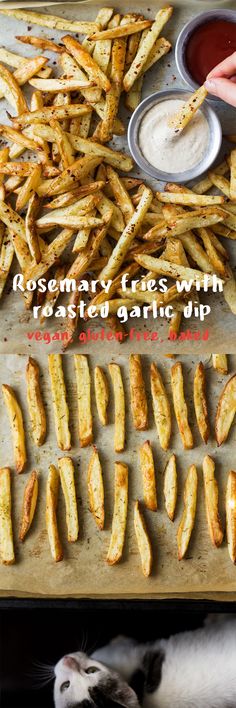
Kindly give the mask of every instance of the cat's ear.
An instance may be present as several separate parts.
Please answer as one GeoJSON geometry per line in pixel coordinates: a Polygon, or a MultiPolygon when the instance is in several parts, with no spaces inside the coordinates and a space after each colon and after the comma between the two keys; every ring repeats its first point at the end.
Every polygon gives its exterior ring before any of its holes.
{"type": "Polygon", "coordinates": [[[145,691],[148,693],[153,693],[158,687],[161,681],[162,670],[162,666],[165,658],[164,652],[159,649],[155,650],[147,651],[144,657],[143,664],[145,676],[145,691]]]}

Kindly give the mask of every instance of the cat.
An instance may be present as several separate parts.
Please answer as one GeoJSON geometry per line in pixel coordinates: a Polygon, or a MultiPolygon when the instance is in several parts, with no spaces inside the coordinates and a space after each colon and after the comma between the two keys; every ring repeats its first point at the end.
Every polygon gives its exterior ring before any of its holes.
{"type": "Polygon", "coordinates": [[[54,702],[57,708],[236,708],[236,619],[234,615],[215,617],[214,621],[208,620],[202,628],[192,631],[182,633],[144,645],[127,638],[119,637],[106,646],[94,652],[91,658],[80,652],[69,655],[60,660],[55,668],[54,702]]]}

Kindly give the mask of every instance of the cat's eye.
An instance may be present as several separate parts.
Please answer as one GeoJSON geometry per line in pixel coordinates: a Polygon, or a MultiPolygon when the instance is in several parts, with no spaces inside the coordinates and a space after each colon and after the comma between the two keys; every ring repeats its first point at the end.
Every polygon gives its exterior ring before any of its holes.
{"type": "Polygon", "coordinates": [[[94,666],[92,666],[88,667],[86,670],[85,668],[85,673],[87,674],[91,674],[99,671],[99,668],[94,666]]]}
{"type": "Polygon", "coordinates": [[[61,684],[60,691],[63,692],[69,688],[70,686],[70,681],[65,681],[65,682],[61,684]]]}

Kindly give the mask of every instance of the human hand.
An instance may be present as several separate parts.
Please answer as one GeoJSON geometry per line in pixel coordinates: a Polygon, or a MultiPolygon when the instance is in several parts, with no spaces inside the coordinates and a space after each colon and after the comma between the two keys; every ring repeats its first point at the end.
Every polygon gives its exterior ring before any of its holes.
{"type": "Polygon", "coordinates": [[[231,56],[227,57],[224,61],[217,65],[208,75],[205,82],[205,86],[210,93],[220,98],[229,104],[236,107],[236,51],[231,56]]]}

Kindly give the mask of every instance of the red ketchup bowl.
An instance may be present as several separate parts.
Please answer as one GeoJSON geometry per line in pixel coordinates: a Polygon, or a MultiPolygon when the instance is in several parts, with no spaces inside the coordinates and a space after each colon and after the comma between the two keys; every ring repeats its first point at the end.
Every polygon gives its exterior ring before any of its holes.
{"type": "Polygon", "coordinates": [[[175,52],[176,65],[181,76],[185,83],[194,90],[203,84],[209,72],[218,64],[233,53],[236,49],[236,11],[224,9],[217,9],[204,12],[198,15],[192,20],[186,24],[178,37],[175,52]]]}

